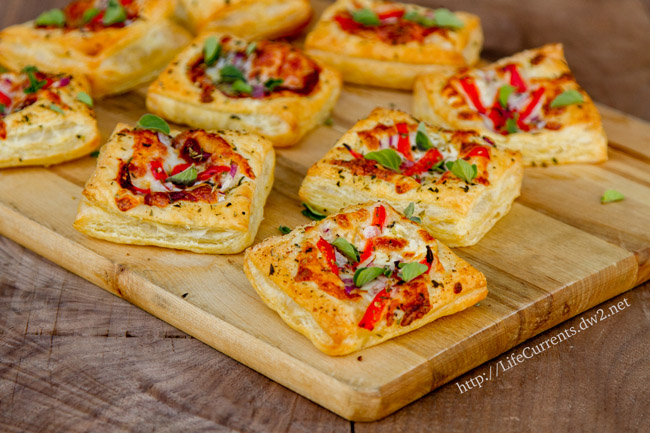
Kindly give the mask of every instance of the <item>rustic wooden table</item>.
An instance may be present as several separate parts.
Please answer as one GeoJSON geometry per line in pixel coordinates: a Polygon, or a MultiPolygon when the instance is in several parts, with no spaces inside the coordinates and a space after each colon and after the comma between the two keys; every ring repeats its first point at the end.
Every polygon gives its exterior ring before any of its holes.
{"type": "MultiPolygon", "coordinates": [[[[640,286],[542,334],[465,375],[381,421],[368,424],[348,422],[118,298],[0,236],[0,431],[54,432],[111,431],[376,432],[481,431],[650,431],[650,283],[640,286]],[[620,302],[625,306],[620,312],[560,345],[554,347],[504,372],[499,377],[461,394],[459,386],[499,366],[507,366],[512,354],[516,354],[584,321],[620,302]]],[[[563,1],[447,0],[427,3],[475,12],[481,16],[486,34],[485,57],[494,58],[551,41],[564,41],[568,59],[579,81],[596,100],[650,121],[650,0],[593,1],[587,0],[563,1]]],[[[63,5],[68,0],[4,0],[0,27],[30,19],[46,8],[63,5]]]]}

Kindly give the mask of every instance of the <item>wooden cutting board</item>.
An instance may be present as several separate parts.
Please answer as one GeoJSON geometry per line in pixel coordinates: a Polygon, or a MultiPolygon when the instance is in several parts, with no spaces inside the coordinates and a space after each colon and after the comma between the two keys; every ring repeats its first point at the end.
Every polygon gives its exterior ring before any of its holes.
{"type": "MultiPolygon", "coordinates": [[[[350,420],[363,421],[378,420],[445,383],[539,333],[650,278],[650,125],[608,108],[600,106],[610,141],[610,162],[598,165],[576,165],[526,169],[522,194],[509,214],[476,246],[455,251],[488,276],[489,298],[469,310],[441,319],[407,335],[345,357],[330,357],[317,351],[308,340],[285,325],[278,316],[261,302],[242,272],[242,255],[210,256],[151,247],[119,245],[89,238],[71,228],[83,186],[97,162],[91,157],[49,168],[8,169],[0,171],[0,233],[156,316],[291,389],[350,420]],[[608,187],[620,190],[627,198],[622,202],[600,205],[599,198],[608,187]]],[[[334,126],[321,126],[293,148],[278,151],[275,183],[256,242],[277,233],[278,225],[294,226],[309,222],[302,214],[297,192],[307,168],[321,157],[349,127],[379,104],[409,110],[412,97],[407,93],[347,86],[333,114],[334,126]]],[[[99,102],[97,111],[104,140],[119,120],[134,124],[144,111],[144,88],[133,93],[99,102]]]]}

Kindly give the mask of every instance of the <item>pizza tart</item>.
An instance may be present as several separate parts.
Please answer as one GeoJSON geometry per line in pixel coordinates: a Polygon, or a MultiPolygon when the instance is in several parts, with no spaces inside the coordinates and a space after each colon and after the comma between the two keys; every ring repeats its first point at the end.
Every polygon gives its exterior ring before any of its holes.
{"type": "Polygon", "coordinates": [[[344,355],[379,343],[418,328],[438,318],[464,310],[485,298],[487,294],[486,280],[483,274],[461,259],[419,225],[401,215],[386,202],[371,202],[347,208],[319,222],[296,228],[286,236],[269,238],[246,251],[243,270],[264,302],[290,326],[310,339],[317,348],[329,355],[344,355]]]}
{"type": "Polygon", "coordinates": [[[401,89],[411,89],[416,75],[442,70],[450,70],[474,64],[478,61],[483,39],[480,21],[477,16],[463,12],[451,12],[445,9],[434,10],[415,5],[379,0],[338,0],[325,11],[317,25],[307,36],[305,47],[308,54],[340,70],[346,82],[401,89]]]}
{"type": "Polygon", "coordinates": [[[423,226],[443,242],[452,247],[473,245],[479,241],[499,219],[508,213],[515,198],[519,196],[524,171],[519,153],[496,147],[490,138],[473,131],[440,129],[424,123],[401,111],[377,108],[367,118],[360,121],[338,140],[336,144],[323,158],[310,168],[300,188],[299,196],[313,208],[323,213],[336,213],[340,208],[374,199],[385,200],[396,208],[421,221],[423,226]]]}
{"type": "Polygon", "coordinates": [[[500,60],[486,67],[462,70],[455,73],[434,73],[419,77],[414,88],[414,115],[448,128],[473,129],[490,138],[500,146],[522,152],[525,165],[540,165],[564,163],[586,163],[601,162],[607,160],[607,141],[600,116],[592,100],[575,80],[564,57],[562,44],[550,44],[537,49],[528,50],[500,60]]]}
{"type": "Polygon", "coordinates": [[[245,130],[263,135],[272,141],[275,146],[288,146],[294,144],[308,131],[323,122],[329,115],[340,93],[341,81],[339,73],[314,61],[288,43],[262,40],[253,42],[231,36],[213,33],[204,33],[179,55],[150,87],[147,94],[147,106],[150,111],[175,122],[206,129],[224,129],[245,130]]]}
{"type": "Polygon", "coordinates": [[[97,97],[125,92],[157,76],[178,51],[190,42],[191,36],[184,28],[173,22],[175,2],[163,0],[76,0],[68,4],[65,8],[46,11],[34,20],[23,24],[9,27],[0,32],[0,62],[18,71],[27,65],[34,65],[46,71],[61,71],[87,77],[90,82],[93,96],[97,97]]]}
{"type": "Polygon", "coordinates": [[[95,172],[86,184],[74,227],[89,236],[120,243],[150,245],[187,250],[202,253],[237,253],[252,243],[263,216],[263,207],[272,186],[275,158],[272,146],[268,141],[256,135],[230,131],[210,132],[199,130],[168,134],[162,131],[130,127],[119,123],[107,144],[102,147],[95,172]]]}
{"type": "Polygon", "coordinates": [[[177,12],[178,18],[196,33],[200,33],[208,28],[251,38],[274,38],[290,36],[297,33],[308,24],[312,15],[312,9],[308,0],[179,0],[179,5],[177,12]]]}
{"type": "Polygon", "coordinates": [[[82,79],[63,74],[46,74],[31,66],[18,73],[0,69],[0,168],[33,165],[50,165],[84,156],[94,150],[99,145],[99,133],[95,116],[87,85],[82,79]]]}

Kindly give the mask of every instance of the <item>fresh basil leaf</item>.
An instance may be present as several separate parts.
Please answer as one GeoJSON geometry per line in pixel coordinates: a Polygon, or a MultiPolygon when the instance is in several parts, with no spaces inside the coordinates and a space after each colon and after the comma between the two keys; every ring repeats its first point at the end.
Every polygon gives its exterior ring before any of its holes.
{"type": "Polygon", "coordinates": [[[97,150],[90,153],[91,158],[92,157],[96,158],[98,157],[100,153],[99,150],[97,150]]]}
{"type": "Polygon", "coordinates": [[[66,22],[66,18],[64,12],[60,9],[51,9],[41,14],[36,18],[35,23],[38,26],[47,26],[64,27],[66,22]]]}
{"type": "Polygon", "coordinates": [[[376,267],[369,267],[365,268],[358,268],[355,273],[353,279],[354,283],[356,287],[361,287],[368,283],[372,281],[384,273],[384,268],[376,267]]]}
{"type": "Polygon", "coordinates": [[[287,234],[291,232],[291,228],[282,225],[278,227],[278,230],[283,234],[287,234]]]}
{"type": "Polygon", "coordinates": [[[8,72],[8,69],[1,65],[0,66],[0,73],[4,73],[8,72]]]}
{"type": "Polygon", "coordinates": [[[404,19],[414,22],[428,28],[436,26],[435,20],[432,18],[421,14],[414,10],[411,10],[404,15],[404,19]]]}
{"type": "Polygon", "coordinates": [[[345,239],[341,237],[337,237],[331,244],[335,247],[352,262],[356,263],[360,261],[360,254],[357,248],[345,239]]]}
{"type": "Polygon", "coordinates": [[[49,109],[58,113],[64,115],[65,113],[62,108],[55,104],[50,104],[49,109]]]}
{"type": "Polygon", "coordinates": [[[429,169],[429,171],[436,171],[441,173],[445,173],[448,169],[447,170],[445,163],[445,159],[441,160],[429,169]]]}
{"type": "Polygon", "coordinates": [[[85,92],[82,91],[77,94],[77,100],[78,100],[83,103],[90,107],[93,107],[94,103],[92,97],[85,92]]]}
{"type": "Polygon", "coordinates": [[[306,203],[302,203],[302,204],[305,208],[301,213],[305,216],[313,220],[319,221],[327,217],[326,216],[326,215],[320,213],[314,210],[310,205],[306,203]]]}
{"type": "Polygon", "coordinates": [[[369,152],[364,155],[365,159],[373,160],[377,162],[386,168],[391,169],[398,172],[402,161],[398,153],[393,149],[383,149],[378,151],[369,152]]]}
{"type": "Polygon", "coordinates": [[[269,78],[264,84],[265,88],[270,92],[273,92],[276,88],[282,84],[284,80],[281,78],[269,78]]]}
{"type": "Polygon", "coordinates": [[[387,277],[390,277],[392,275],[393,271],[390,267],[386,266],[385,265],[383,275],[387,277]]]}
{"type": "Polygon", "coordinates": [[[404,14],[403,18],[410,21],[417,22],[418,22],[421,16],[416,10],[409,10],[404,14]]]}
{"type": "Polygon", "coordinates": [[[166,134],[170,134],[170,128],[166,121],[159,117],[155,115],[151,114],[144,114],[139,120],[137,126],[138,128],[153,130],[162,132],[166,134]]]}
{"type": "Polygon", "coordinates": [[[6,109],[6,106],[4,104],[0,104],[0,114],[4,114],[6,109]]]}
{"type": "Polygon", "coordinates": [[[507,108],[508,104],[508,100],[510,96],[514,91],[515,87],[509,84],[508,84],[501,86],[498,91],[498,99],[499,103],[504,109],[507,108]]]}
{"type": "Polygon", "coordinates": [[[233,65],[227,65],[220,69],[221,82],[232,83],[238,80],[244,81],[245,82],[246,80],[241,70],[233,65]]]}
{"type": "Polygon", "coordinates": [[[458,29],[463,27],[464,25],[463,21],[455,14],[447,9],[441,8],[434,11],[434,18],[435,26],[454,29],[458,29]]]}
{"type": "Polygon", "coordinates": [[[379,16],[372,10],[368,8],[362,8],[352,11],[352,17],[354,21],[365,26],[376,26],[380,24],[379,16]]]}
{"type": "Polygon", "coordinates": [[[427,134],[426,126],[424,122],[420,122],[417,129],[416,136],[416,145],[418,149],[425,151],[434,148],[427,134]]]}
{"type": "Polygon", "coordinates": [[[84,13],[82,19],[83,23],[86,24],[88,23],[96,17],[101,11],[97,8],[92,7],[94,8],[87,9],[84,13]]]}
{"type": "Polygon", "coordinates": [[[198,172],[195,166],[193,165],[189,167],[173,176],[168,177],[164,182],[170,182],[180,186],[192,186],[195,182],[197,178],[198,172]]]}
{"type": "Polygon", "coordinates": [[[561,94],[554,98],[550,105],[551,108],[555,108],[584,102],[584,98],[580,92],[574,89],[570,89],[563,92],[561,94]]]}
{"type": "Polygon", "coordinates": [[[36,78],[35,74],[39,70],[34,66],[26,66],[22,71],[27,74],[30,84],[27,88],[24,89],[24,93],[27,94],[35,93],[42,88],[48,83],[45,79],[40,81],[36,78]]]}
{"type": "Polygon", "coordinates": [[[403,281],[408,282],[412,280],[421,275],[427,271],[428,267],[421,263],[414,262],[410,263],[399,263],[398,267],[402,270],[397,274],[403,281]]]}
{"type": "Polygon", "coordinates": [[[255,42],[251,42],[247,47],[245,51],[246,55],[249,56],[255,51],[257,47],[257,43],[255,42]]]}
{"type": "Polygon", "coordinates": [[[459,159],[452,162],[451,161],[447,163],[447,166],[452,173],[462,180],[469,184],[477,176],[478,170],[476,164],[470,164],[463,159],[459,159]]]}
{"type": "Polygon", "coordinates": [[[124,22],[127,18],[126,12],[124,8],[119,1],[115,0],[109,0],[108,5],[104,13],[104,16],[102,22],[104,26],[108,26],[124,22]]]}
{"type": "Polygon", "coordinates": [[[626,197],[621,193],[613,189],[609,189],[607,190],[606,190],[601,198],[601,203],[603,204],[622,200],[626,197]]]}
{"type": "Polygon", "coordinates": [[[222,49],[221,45],[215,36],[211,36],[205,40],[203,52],[204,52],[204,63],[208,66],[213,65],[219,57],[222,49]]]}
{"type": "Polygon", "coordinates": [[[413,216],[413,214],[415,210],[415,206],[413,202],[412,202],[405,208],[404,213],[404,215],[409,219],[420,224],[421,220],[418,216],[413,216]]]}
{"type": "Polygon", "coordinates": [[[253,93],[252,92],[252,86],[244,81],[242,80],[236,80],[232,85],[233,92],[234,91],[238,93],[249,94],[253,93]]]}
{"type": "Polygon", "coordinates": [[[506,129],[509,134],[519,132],[519,128],[517,126],[517,122],[516,120],[512,118],[508,118],[506,121],[506,129]]]}

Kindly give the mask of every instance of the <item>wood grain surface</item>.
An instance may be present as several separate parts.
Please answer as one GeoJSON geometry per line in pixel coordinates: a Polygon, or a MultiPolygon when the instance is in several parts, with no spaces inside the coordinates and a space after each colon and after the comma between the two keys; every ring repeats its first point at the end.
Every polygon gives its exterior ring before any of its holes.
{"type": "MultiPolygon", "coordinates": [[[[493,368],[509,354],[537,344],[595,314],[596,308],[527,342],[378,423],[352,425],[143,312],[4,239],[0,248],[0,431],[351,431],[429,431],[433,430],[520,431],[645,431],[650,424],[647,411],[649,363],[650,286],[646,285],[624,295],[631,306],[606,321],[512,369],[483,387],[460,395],[456,385],[493,368]]],[[[615,182],[648,182],[647,164],[638,161],[629,148],[614,148],[615,182]],[[634,159],[636,170],[629,170],[634,159]]],[[[20,9],[9,7],[1,18],[5,23],[26,19],[20,15],[31,4],[34,11],[50,2],[23,1],[20,9]]],[[[597,231],[596,217],[586,216],[583,225],[597,231]]],[[[635,141],[640,155],[647,151],[647,141],[635,141]]],[[[543,211],[552,216],[560,211],[551,207],[543,211]]],[[[602,309],[618,303],[617,299],[605,303],[602,309]]],[[[634,243],[638,237],[630,236],[625,241],[634,243]]],[[[603,1],[603,11],[611,4],[603,1]]]]}

